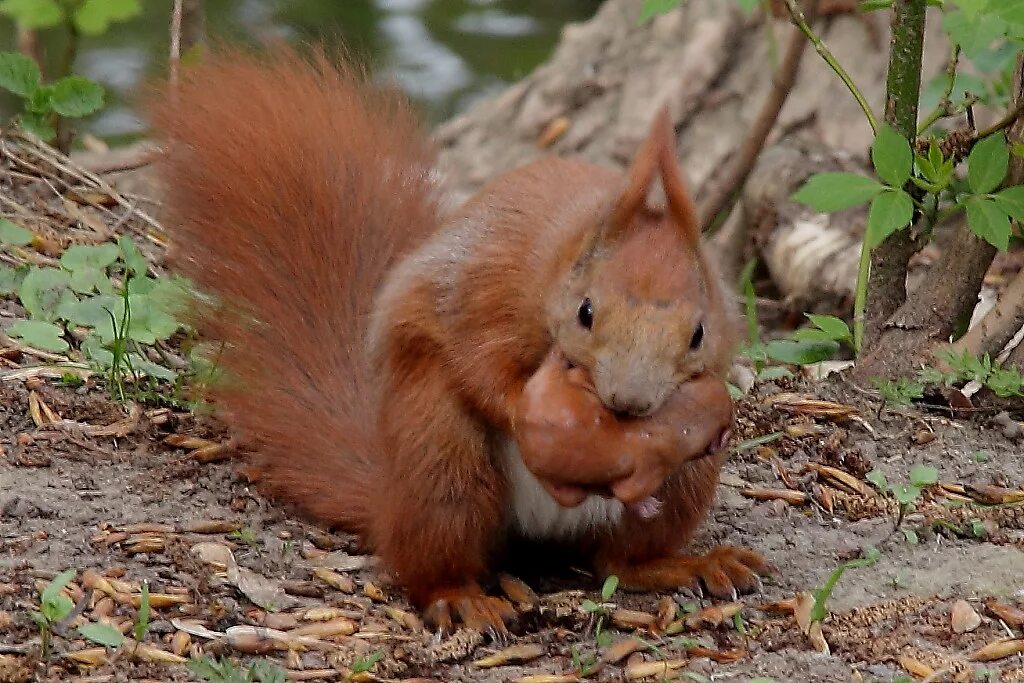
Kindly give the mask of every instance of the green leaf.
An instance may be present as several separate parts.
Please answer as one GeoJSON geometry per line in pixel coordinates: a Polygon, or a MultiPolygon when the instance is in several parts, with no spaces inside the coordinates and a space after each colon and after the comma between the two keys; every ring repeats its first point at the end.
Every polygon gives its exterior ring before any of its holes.
{"type": "Polygon", "coordinates": [[[99,110],[104,105],[104,90],[100,85],[82,76],[67,76],[53,84],[51,104],[54,111],[63,116],[76,118],[86,116],[99,110]]]}
{"type": "Polygon", "coordinates": [[[52,141],[56,135],[56,131],[50,124],[46,115],[41,115],[28,112],[19,116],[18,121],[19,126],[25,131],[37,137],[45,142],[52,141]]]}
{"type": "Polygon", "coordinates": [[[920,488],[911,484],[902,484],[898,485],[894,485],[891,489],[896,499],[903,505],[908,505],[917,500],[921,492],[920,488]]]}
{"type": "Polygon", "coordinates": [[[913,215],[913,203],[911,198],[904,190],[887,190],[876,196],[869,209],[867,228],[867,245],[869,249],[874,249],[884,241],[890,234],[909,225],[913,215]]]}
{"type": "Polygon", "coordinates": [[[975,58],[985,51],[999,38],[1006,32],[1006,22],[994,15],[987,13],[980,13],[973,16],[962,10],[958,10],[944,14],[942,23],[943,27],[952,39],[961,46],[962,50],[968,57],[975,58]]]}
{"type": "Polygon", "coordinates": [[[0,218],[0,243],[3,243],[15,246],[24,246],[31,243],[33,236],[32,232],[21,227],[7,219],[0,218]]]}
{"type": "Polygon", "coordinates": [[[69,345],[63,338],[63,329],[58,326],[48,322],[33,320],[23,320],[12,324],[7,331],[10,336],[21,339],[28,345],[41,350],[55,352],[61,352],[69,349],[69,345]]]}
{"type": "Polygon", "coordinates": [[[806,314],[809,320],[818,328],[830,336],[830,338],[836,341],[841,341],[851,339],[852,335],[850,330],[846,322],[834,316],[810,314],[806,314]]]}
{"type": "Polygon", "coordinates": [[[149,596],[149,586],[148,581],[144,581],[141,588],[140,605],[137,615],[136,621],[133,629],[133,633],[135,640],[141,642],[149,630],[149,626],[151,614],[151,608],[149,596]]]}
{"type": "Polygon", "coordinates": [[[791,196],[791,200],[804,204],[822,213],[837,212],[867,202],[880,193],[885,188],[875,180],[858,174],[829,172],[812,175],[799,190],[791,196]]]}
{"type": "Polygon", "coordinates": [[[45,28],[55,26],[63,20],[64,14],[62,9],[56,0],[3,0],[0,4],[0,13],[10,17],[23,27],[28,29],[45,28]]]}
{"type": "Polygon", "coordinates": [[[28,273],[19,287],[19,296],[22,304],[34,319],[51,320],[55,319],[58,306],[65,300],[63,296],[70,283],[70,274],[57,268],[45,268],[33,267],[28,273]]]}
{"type": "Polygon", "coordinates": [[[118,296],[106,294],[87,298],[64,307],[60,311],[63,317],[74,325],[93,328],[101,340],[105,343],[112,341],[115,335],[111,314],[115,320],[120,321],[123,314],[123,299],[118,296]]]}
{"type": "Polygon", "coordinates": [[[384,652],[383,647],[366,656],[360,658],[353,662],[351,669],[352,673],[363,673],[368,671],[378,662],[383,658],[384,652]]]}
{"type": "Polygon", "coordinates": [[[0,264],[0,295],[10,295],[15,293],[19,288],[25,273],[19,269],[14,269],[0,264]]]}
{"type": "Polygon", "coordinates": [[[1009,218],[997,201],[978,196],[970,196],[964,202],[969,227],[980,237],[984,239],[1001,251],[1008,251],[1011,228],[1009,218]]]}
{"type": "Polygon", "coordinates": [[[124,21],[138,15],[141,11],[139,0],[85,0],[75,13],[73,19],[78,30],[87,35],[98,35],[104,33],[111,23],[124,21]]]}
{"type": "Polygon", "coordinates": [[[767,343],[765,347],[767,355],[778,362],[799,365],[806,365],[816,363],[831,358],[839,349],[839,344],[834,341],[801,341],[780,340],[767,343]]]}
{"type": "Polygon", "coordinates": [[[110,624],[99,622],[91,622],[78,628],[78,632],[82,637],[95,643],[108,647],[119,647],[124,641],[124,636],[115,628],[110,624]]]}
{"type": "Polygon", "coordinates": [[[992,8],[1000,18],[1009,23],[1024,26],[1024,5],[1018,1],[1005,0],[1002,2],[993,3],[992,8]]]}
{"type": "Polygon", "coordinates": [[[857,9],[861,12],[870,12],[888,8],[892,5],[892,0],[862,0],[859,4],[857,9]]]}
{"type": "Polygon", "coordinates": [[[1024,222],[1024,186],[1019,185],[1003,189],[994,195],[993,199],[1000,208],[1015,220],[1024,222]]]}
{"type": "Polygon", "coordinates": [[[74,291],[84,294],[89,294],[95,291],[99,291],[103,293],[113,293],[113,285],[105,273],[98,269],[86,267],[73,270],[70,285],[74,291]]]}
{"type": "Polygon", "coordinates": [[[880,178],[891,186],[898,188],[902,187],[910,177],[913,165],[913,155],[909,142],[902,136],[889,124],[884,124],[880,127],[871,150],[872,162],[880,178]]]}
{"type": "Polygon", "coordinates": [[[27,98],[38,88],[41,80],[41,74],[38,64],[32,59],[22,54],[14,52],[0,52],[0,87],[22,97],[27,98]]]}
{"type": "Polygon", "coordinates": [[[642,23],[657,15],[667,13],[680,5],[682,0],[644,0],[641,12],[640,22],[642,23]]]}
{"type": "Polygon", "coordinates": [[[610,575],[606,579],[602,587],[601,592],[602,600],[605,602],[609,602],[614,595],[618,587],[619,583],[618,577],[614,575],[610,575]]]}
{"type": "Polygon", "coordinates": [[[911,483],[916,486],[922,488],[934,484],[938,481],[938,470],[934,467],[923,465],[914,465],[910,471],[910,475],[911,483]]]}
{"type": "Polygon", "coordinates": [[[581,604],[581,609],[585,612],[592,613],[598,611],[600,608],[596,603],[586,598],[581,604]]]}
{"type": "Polygon", "coordinates": [[[752,14],[754,10],[759,4],[760,0],[737,0],[737,2],[743,11],[748,14],[752,14]]]}
{"type": "Polygon", "coordinates": [[[177,378],[177,374],[172,370],[142,357],[137,354],[131,354],[130,356],[132,367],[137,371],[156,379],[172,382],[177,378]]]}
{"type": "Polygon", "coordinates": [[[133,240],[126,235],[121,235],[118,240],[117,243],[127,270],[136,275],[144,277],[148,269],[148,264],[133,240]]]}
{"type": "Polygon", "coordinates": [[[77,574],[76,569],[70,568],[59,574],[45,587],[40,596],[42,611],[49,621],[58,621],[66,616],[74,607],[73,603],[62,591],[77,574]]]}
{"type": "Polygon", "coordinates": [[[975,144],[968,158],[968,185],[973,192],[979,194],[989,193],[996,189],[1006,176],[1009,158],[1009,151],[1002,133],[1000,132],[989,136],[975,144]]]}
{"type": "Polygon", "coordinates": [[[872,484],[878,489],[884,491],[886,490],[888,485],[886,476],[884,472],[876,468],[872,470],[865,475],[865,479],[872,484]]]}
{"type": "Polygon", "coordinates": [[[903,532],[906,539],[911,545],[916,545],[920,542],[917,533],[912,529],[904,529],[903,532]]]}
{"type": "Polygon", "coordinates": [[[120,252],[118,245],[108,243],[96,245],[75,245],[68,248],[61,257],[60,262],[63,267],[70,271],[104,269],[116,260],[120,252]]]}
{"type": "Polygon", "coordinates": [[[614,641],[614,635],[611,631],[603,630],[596,634],[595,639],[596,644],[598,647],[603,649],[609,647],[614,641]]]}

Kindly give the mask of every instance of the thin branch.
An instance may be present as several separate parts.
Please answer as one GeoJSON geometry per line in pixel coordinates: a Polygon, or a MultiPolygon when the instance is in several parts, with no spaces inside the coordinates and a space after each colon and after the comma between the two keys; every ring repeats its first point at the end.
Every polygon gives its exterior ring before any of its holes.
{"type": "Polygon", "coordinates": [[[949,61],[946,68],[947,82],[944,92],[935,108],[918,126],[917,134],[922,136],[939,118],[952,115],[951,102],[951,96],[955,84],[961,45],[954,43],[949,61]]]}
{"type": "Polygon", "coordinates": [[[878,121],[865,97],[853,80],[824,43],[813,31],[808,24],[802,12],[796,4],[796,0],[784,0],[791,19],[796,26],[800,29],[815,48],[818,53],[841,80],[853,96],[861,108],[874,132],[878,131],[878,121]]]}
{"type": "MultiPolygon", "coordinates": [[[[762,150],[795,83],[802,57],[808,42],[801,30],[793,28],[783,60],[774,76],[772,88],[751,128],[750,133],[739,148],[728,172],[713,185],[699,212],[705,230],[712,224],[723,210],[727,209],[751,172],[762,150]]],[[[812,0],[808,13],[809,21],[813,21],[819,0],[812,0]]]]}
{"type": "Polygon", "coordinates": [[[172,91],[176,90],[179,76],[179,70],[181,55],[181,37],[183,6],[183,0],[174,0],[172,14],[170,33],[169,78],[170,84],[172,91]]]}
{"type": "Polygon", "coordinates": [[[977,133],[975,137],[976,142],[995,133],[1003,130],[1013,125],[1024,112],[1024,98],[1022,98],[997,122],[977,133]]]}

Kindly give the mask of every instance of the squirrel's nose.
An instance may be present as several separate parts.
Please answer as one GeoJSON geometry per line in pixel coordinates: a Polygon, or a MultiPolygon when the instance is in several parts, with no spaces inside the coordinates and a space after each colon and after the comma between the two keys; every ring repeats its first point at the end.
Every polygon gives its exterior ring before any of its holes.
{"type": "Polygon", "coordinates": [[[611,395],[608,407],[615,412],[625,415],[637,417],[646,415],[652,409],[652,404],[649,400],[639,397],[632,397],[618,393],[615,393],[611,395]]]}

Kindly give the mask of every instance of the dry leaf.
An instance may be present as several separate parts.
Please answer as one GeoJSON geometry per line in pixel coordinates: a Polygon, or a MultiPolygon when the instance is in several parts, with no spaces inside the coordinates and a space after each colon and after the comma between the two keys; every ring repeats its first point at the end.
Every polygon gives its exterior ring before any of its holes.
{"type": "Polygon", "coordinates": [[[826,655],[830,655],[830,648],[823,635],[821,623],[816,621],[811,624],[807,632],[808,638],[815,650],[826,655]]]}
{"type": "Polygon", "coordinates": [[[813,471],[825,479],[832,485],[841,490],[866,497],[872,497],[876,495],[873,489],[863,481],[848,472],[830,466],[813,463],[809,463],[803,467],[805,471],[813,471]]]}
{"type": "Polygon", "coordinates": [[[804,634],[809,634],[809,630],[812,623],[811,617],[816,598],[810,592],[801,592],[796,597],[796,605],[793,613],[799,627],[804,634]]]}
{"type": "Polygon", "coordinates": [[[499,584],[502,590],[511,602],[512,602],[522,611],[539,605],[539,599],[535,592],[524,582],[517,578],[503,573],[499,578],[499,584]]]}
{"type": "Polygon", "coordinates": [[[836,421],[843,421],[857,414],[857,410],[852,406],[817,399],[812,396],[792,393],[781,393],[768,398],[767,402],[774,407],[793,414],[804,415],[836,421]]]}

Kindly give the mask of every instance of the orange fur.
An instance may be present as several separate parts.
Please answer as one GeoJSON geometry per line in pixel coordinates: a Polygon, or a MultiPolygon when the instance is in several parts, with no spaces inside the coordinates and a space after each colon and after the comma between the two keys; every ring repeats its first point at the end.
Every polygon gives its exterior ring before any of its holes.
{"type": "MultiPolygon", "coordinates": [[[[580,162],[557,159],[541,160],[495,180],[440,227],[429,173],[432,153],[406,104],[369,87],[358,70],[333,64],[319,52],[309,62],[282,48],[265,59],[222,50],[188,71],[179,92],[159,98],[152,108],[152,122],[167,144],[162,170],[178,269],[216,297],[218,306],[202,315],[204,333],[227,344],[219,359],[231,381],[212,388],[217,407],[234,428],[259,440],[256,458],[267,491],[324,521],[357,532],[384,561],[434,623],[466,622],[500,627],[508,611],[478,587],[509,532],[509,482],[499,462],[502,444],[513,438],[523,389],[554,346],[591,379],[602,404],[669,429],[728,409],[681,416],[673,392],[699,373],[722,379],[731,355],[736,326],[719,281],[703,254],[692,207],[675,163],[672,131],[663,112],[627,176],[580,162]],[[645,207],[650,185],[660,177],[669,201],[665,213],[645,207]],[[584,296],[595,304],[593,329],[582,329],[578,309],[584,296]],[[703,344],[692,344],[698,323],[705,332],[703,344]]],[[[617,527],[578,541],[597,544],[599,564],[606,567],[648,563],[672,552],[703,519],[712,497],[720,460],[705,457],[667,474],[661,493],[666,512],[651,524],[626,515],[617,527]]],[[[682,438],[673,462],[687,462],[708,447],[682,438]]]]}

